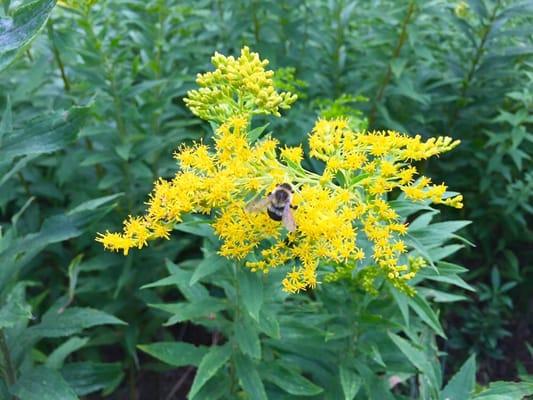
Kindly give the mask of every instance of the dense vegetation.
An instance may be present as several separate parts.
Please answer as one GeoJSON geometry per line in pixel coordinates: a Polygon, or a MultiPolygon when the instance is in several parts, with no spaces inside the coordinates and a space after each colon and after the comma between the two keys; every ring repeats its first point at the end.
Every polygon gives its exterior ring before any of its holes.
{"type": "Polygon", "coordinates": [[[225,398],[430,399],[517,399],[533,394],[533,313],[532,287],[533,141],[533,6],[530,1],[508,0],[433,1],[157,0],[38,0],[33,2],[4,0],[0,25],[0,322],[1,398],[38,399],[112,398],[121,399],[225,398]],[[352,131],[394,130],[424,139],[448,135],[462,144],[438,158],[425,158],[412,163],[424,175],[464,197],[461,210],[410,200],[396,190],[388,194],[389,205],[410,228],[405,240],[411,257],[422,257],[427,265],[408,284],[416,294],[378,278],[370,291],[358,270],[330,283],[320,273],[318,287],[292,295],[282,291],[281,283],[289,268],[278,268],[263,276],[220,256],[220,238],[202,216],[189,215],[173,227],[170,240],[159,240],[127,254],[107,252],[95,239],[98,232],[120,230],[127,215],[142,215],[154,183],[161,177],[172,179],[178,170],[172,152],[198,141],[212,145],[226,120],[194,115],[184,102],[188,91],[197,89],[196,74],[214,70],[209,61],[215,52],[238,57],[244,45],[270,61],[275,89],[299,96],[290,108],[254,116],[247,135],[255,140],[270,134],[284,146],[303,145],[304,169],[322,174],[325,165],[309,155],[308,137],[318,118],[346,118],[352,131]]]}

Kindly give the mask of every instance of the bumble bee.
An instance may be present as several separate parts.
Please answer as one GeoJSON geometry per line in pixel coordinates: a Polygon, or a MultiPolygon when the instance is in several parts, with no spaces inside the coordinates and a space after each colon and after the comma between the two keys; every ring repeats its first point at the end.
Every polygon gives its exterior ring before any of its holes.
{"type": "Polygon", "coordinates": [[[254,200],[247,207],[247,211],[257,212],[265,210],[271,219],[277,221],[281,221],[288,231],[293,232],[296,230],[296,225],[290,208],[296,208],[291,204],[293,192],[293,188],[289,183],[284,183],[277,186],[272,192],[268,194],[266,198],[254,200]]]}

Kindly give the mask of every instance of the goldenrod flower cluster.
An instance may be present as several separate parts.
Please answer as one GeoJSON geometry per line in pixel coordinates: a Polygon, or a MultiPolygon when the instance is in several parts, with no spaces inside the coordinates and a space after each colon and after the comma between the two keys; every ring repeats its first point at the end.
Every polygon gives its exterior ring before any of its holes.
{"type": "MultiPolygon", "coordinates": [[[[288,265],[290,270],[282,283],[284,290],[293,293],[317,286],[320,271],[326,272],[326,280],[360,277],[364,287],[371,291],[375,279],[380,275],[400,289],[409,290],[407,283],[423,265],[423,261],[406,258],[408,249],[402,238],[409,229],[387,201],[387,194],[396,189],[413,201],[429,201],[460,208],[463,196],[448,197],[445,184],[433,185],[428,177],[420,176],[412,163],[450,150],[459,143],[444,137],[423,141],[420,136],[411,137],[394,131],[376,132],[357,132],[352,130],[347,119],[318,119],[309,137],[310,156],[322,161],[324,165],[323,173],[315,173],[303,168],[304,150],[300,147],[283,147],[274,139],[269,137],[255,142],[250,141],[250,113],[229,115],[216,131],[213,146],[202,143],[182,147],[174,154],[181,168],[171,180],[158,179],[147,203],[148,207],[144,216],[127,218],[122,232],[99,234],[97,240],[110,250],[127,252],[132,248],[143,248],[151,239],[168,238],[173,226],[181,221],[184,214],[198,213],[210,216],[213,229],[221,239],[220,254],[228,259],[239,260],[250,269],[266,273],[273,268],[288,265]],[[279,185],[288,182],[294,190],[292,204],[296,230],[289,233],[281,222],[271,219],[266,212],[252,212],[246,206],[256,199],[264,198],[279,185]]],[[[245,48],[240,59],[231,61],[231,66],[241,65],[242,72],[220,70],[217,85],[227,79],[227,74],[242,76],[254,66],[265,64],[245,48]]],[[[241,97],[254,102],[255,88],[237,87],[234,80],[230,80],[229,87],[239,92],[241,97]]],[[[236,96],[236,104],[242,99],[236,96]]]]}
{"type": "Polygon", "coordinates": [[[279,109],[288,109],[296,100],[297,96],[287,92],[278,93],[273,87],[273,71],[264,71],[269,60],[260,60],[259,55],[250,51],[248,47],[243,47],[240,58],[228,57],[216,52],[212,59],[212,63],[216,67],[215,71],[197,75],[197,82],[201,89],[189,91],[185,102],[194,114],[205,120],[222,123],[231,116],[236,115],[271,114],[280,117],[279,109]]]}

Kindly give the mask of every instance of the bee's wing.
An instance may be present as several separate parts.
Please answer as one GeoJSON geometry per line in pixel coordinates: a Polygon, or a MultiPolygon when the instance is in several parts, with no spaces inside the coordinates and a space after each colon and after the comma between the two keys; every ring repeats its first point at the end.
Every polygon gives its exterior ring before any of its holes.
{"type": "Polygon", "coordinates": [[[246,205],[246,211],[251,212],[259,212],[264,211],[267,207],[270,201],[269,198],[260,198],[252,201],[246,205]]]}
{"type": "Polygon", "coordinates": [[[282,216],[282,221],[284,226],[285,226],[288,231],[293,232],[296,230],[296,224],[290,207],[290,203],[285,206],[282,216]]]}

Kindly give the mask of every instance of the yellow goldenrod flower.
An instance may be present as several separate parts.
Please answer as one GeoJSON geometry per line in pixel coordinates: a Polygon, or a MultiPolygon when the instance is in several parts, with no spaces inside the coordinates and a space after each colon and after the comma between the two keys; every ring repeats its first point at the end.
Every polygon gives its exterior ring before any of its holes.
{"type": "Polygon", "coordinates": [[[274,88],[273,71],[265,70],[269,60],[261,60],[257,53],[250,52],[249,47],[244,47],[239,58],[229,57],[216,53],[212,58],[212,63],[216,67],[216,71],[199,74],[196,81],[201,89],[189,91],[185,102],[194,114],[205,120],[214,121],[221,123],[226,121],[228,117],[235,115],[272,114],[280,117],[279,110],[289,108],[296,100],[297,96],[287,92],[278,93],[274,88]]]}
{"type": "Polygon", "coordinates": [[[301,162],[303,158],[303,150],[301,146],[296,146],[298,147],[286,147],[281,150],[281,158],[285,160],[293,163],[299,165],[301,162]]]}
{"type": "Polygon", "coordinates": [[[213,147],[202,143],[179,147],[175,155],[181,169],[171,180],[157,180],[147,203],[147,213],[141,217],[130,217],[125,221],[123,232],[99,234],[96,240],[102,243],[106,249],[127,254],[131,248],[142,248],[152,239],[169,237],[169,231],[188,213],[210,214],[214,231],[222,241],[219,253],[229,259],[239,260],[251,270],[266,273],[273,268],[289,265],[291,269],[282,282],[283,289],[292,293],[316,287],[323,271],[325,282],[357,276],[363,287],[373,293],[373,281],[380,275],[407,293],[411,290],[407,283],[424,264],[423,260],[406,258],[407,247],[401,237],[407,233],[407,227],[387,200],[387,193],[398,189],[411,201],[426,201],[462,208],[462,196],[449,197],[446,185],[434,185],[429,178],[421,176],[413,182],[417,171],[409,162],[425,159],[450,150],[460,142],[447,138],[422,140],[420,136],[411,137],[394,131],[374,132],[355,132],[345,118],[319,119],[309,135],[309,156],[324,162],[324,172],[319,174],[304,169],[301,164],[305,154],[301,146],[281,148],[275,139],[268,138],[252,143],[248,135],[252,113],[278,113],[278,109],[289,105],[290,94],[278,95],[272,87],[271,74],[264,70],[265,62],[245,48],[238,59],[216,54],[213,61],[218,70],[198,77],[202,89],[189,93],[188,105],[197,115],[221,123],[215,133],[213,147]],[[258,199],[264,199],[282,183],[292,186],[292,213],[296,228],[288,231],[282,223],[270,217],[268,213],[251,211],[248,207],[258,199]],[[371,253],[367,249],[363,243],[371,244],[371,253]]]}

